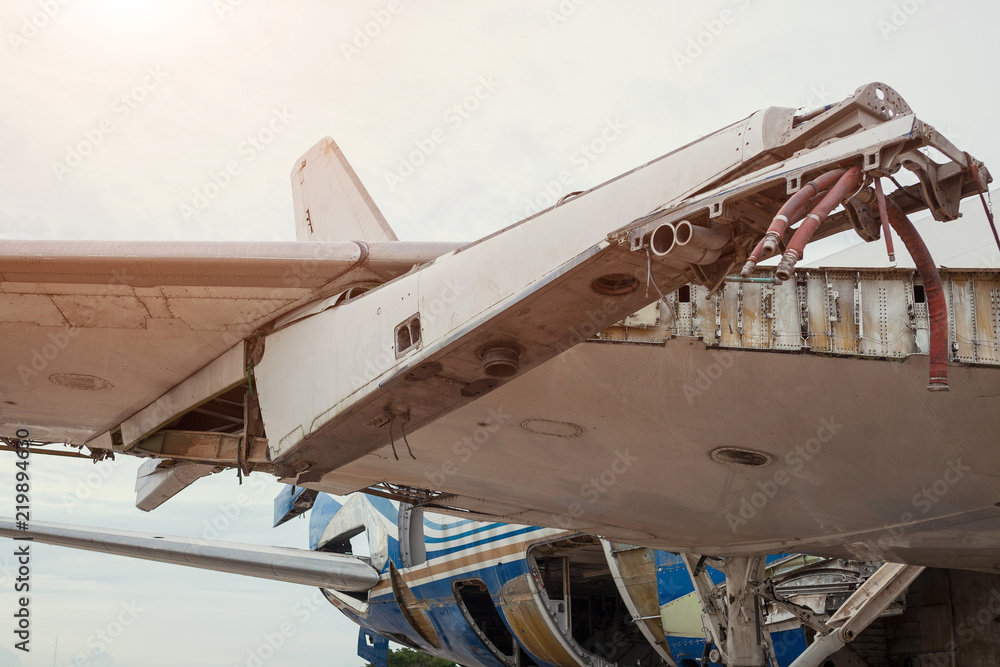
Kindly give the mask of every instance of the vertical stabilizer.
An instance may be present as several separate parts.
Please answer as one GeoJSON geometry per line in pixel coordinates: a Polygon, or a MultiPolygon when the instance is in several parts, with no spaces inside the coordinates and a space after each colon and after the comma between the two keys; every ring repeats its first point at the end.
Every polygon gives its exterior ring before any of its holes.
{"type": "Polygon", "coordinates": [[[329,242],[359,240],[375,242],[398,240],[393,231],[337,145],[332,139],[326,136],[297,161],[291,175],[297,241],[329,242]]]}

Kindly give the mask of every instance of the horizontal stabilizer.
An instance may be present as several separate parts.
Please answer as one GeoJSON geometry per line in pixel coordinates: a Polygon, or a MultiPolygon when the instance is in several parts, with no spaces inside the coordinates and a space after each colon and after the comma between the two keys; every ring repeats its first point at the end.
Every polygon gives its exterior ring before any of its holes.
{"type": "Polygon", "coordinates": [[[360,592],[370,590],[380,579],[375,569],[361,559],[337,554],[321,553],[291,548],[208,541],[194,538],[166,537],[128,531],[108,531],[32,521],[29,531],[18,530],[10,519],[0,517],[0,536],[30,538],[37,542],[126,556],[260,578],[325,588],[345,592],[360,592]]]}

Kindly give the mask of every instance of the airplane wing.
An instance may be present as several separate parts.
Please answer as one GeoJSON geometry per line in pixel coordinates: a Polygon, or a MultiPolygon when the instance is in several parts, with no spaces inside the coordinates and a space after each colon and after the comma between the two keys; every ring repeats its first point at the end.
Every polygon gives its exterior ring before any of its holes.
{"type": "Polygon", "coordinates": [[[369,590],[379,582],[379,574],[371,565],[359,558],[342,555],[291,548],[220,542],[190,538],[168,537],[128,531],[112,531],[32,521],[29,530],[19,530],[13,521],[0,518],[0,535],[17,539],[29,539],[37,542],[211,570],[348,592],[361,592],[369,590]]]}
{"type": "MultiPolygon", "coordinates": [[[[36,308],[51,315],[48,331],[8,313],[16,353],[0,376],[6,390],[18,385],[18,366],[42,345],[35,395],[8,403],[3,436],[23,427],[34,441],[50,439],[65,400],[87,427],[75,437],[96,452],[123,453],[207,466],[263,470],[299,487],[340,494],[365,488],[402,501],[509,521],[577,529],[624,542],[704,554],[767,554],[786,550],[991,570],[1000,527],[996,512],[1000,459],[991,443],[1000,417],[982,407],[997,393],[995,326],[989,315],[997,286],[988,275],[940,274],[923,252],[918,271],[877,274],[794,269],[807,243],[850,228],[870,242],[910,212],[927,209],[941,223],[957,219],[961,200],[989,186],[986,168],[919,119],[891,88],[874,82],[839,104],[802,114],[792,109],[768,108],[584,193],[569,194],[552,207],[489,237],[402,272],[435,252],[411,252],[389,280],[357,297],[296,294],[258,318],[230,309],[207,335],[217,346],[198,357],[171,340],[158,366],[137,346],[128,357],[119,332],[133,321],[110,308],[129,302],[129,293],[107,297],[95,322],[119,325],[93,333],[86,350],[43,338],[87,314],[46,292],[36,308]],[[886,194],[873,186],[906,168],[919,182],[886,194]],[[928,350],[934,388],[944,389],[941,373],[954,365],[952,393],[926,392],[928,350]],[[754,262],[783,252],[778,270],[751,272],[754,262]]],[[[344,209],[324,205],[337,189],[300,188],[295,211],[299,237],[330,243],[326,230],[335,210],[368,211],[353,229],[389,238],[353,179],[341,179],[356,195],[344,209]]],[[[146,304],[183,331],[195,306],[183,289],[146,304]]],[[[148,494],[151,504],[174,493],[178,475],[164,474],[148,494]]],[[[224,311],[207,290],[200,302],[205,318],[224,311]]],[[[336,151],[323,149],[320,164],[344,167],[336,151]]]]}
{"type": "MultiPolygon", "coordinates": [[[[0,420],[4,436],[24,427],[38,440],[83,444],[121,422],[212,361],[229,354],[221,384],[231,387],[245,381],[244,340],[262,325],[299,306],[361,286],[383,282],[454,248],[455,244],[334,242],[228,243],[6,241],[0,245],[0,334],[6,345],[0,364],[0,420]]],[[[232,406],[216,405],[218,412],[232,413],[232,406]]]]}

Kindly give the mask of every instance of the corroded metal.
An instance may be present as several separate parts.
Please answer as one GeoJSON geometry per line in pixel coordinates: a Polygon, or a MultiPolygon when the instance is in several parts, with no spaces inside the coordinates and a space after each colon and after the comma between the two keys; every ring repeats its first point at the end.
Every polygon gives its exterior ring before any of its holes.
{"type": "Polygon", "coordinates": [[[506,582],[501,591],[501,598],[504,615],[518,641],[534,656],[550,664],[565,665],[577,665],[584,664],[568,648],[560,634],[552,631],[552,620],[544,614],[537,602],[529,580],[530,574],[526,574],[506,582]]]}
{"type": "MultiPolygon", "coordinates": [[[[693,284],[665,296],[673,301],[685,290],[689,290],[692,302],[679,309],[676,318],[642,322],[641,328],[634,325],[636,318],[628,318],[597,334],[595,340],[658,344],[680,337],[695,337],[725,349],[800,350],[821,354],[891,360],[927,354],[929,330],[925,292],[914,269],[885,269],[857,271],[848,269],[797,269],[794,279],[773,285],[770,270],[758,270],[754,275],[760,282],[740,283],[727,290],[720,290],[706,299],[707,289],[693,284]],[[704,315],[718,312],[718,321],[704,315]]],[[[985,366],[1000,366],[1000,270],[941,270],[950,319],[949,346],[952,361],[985,366]]]]}

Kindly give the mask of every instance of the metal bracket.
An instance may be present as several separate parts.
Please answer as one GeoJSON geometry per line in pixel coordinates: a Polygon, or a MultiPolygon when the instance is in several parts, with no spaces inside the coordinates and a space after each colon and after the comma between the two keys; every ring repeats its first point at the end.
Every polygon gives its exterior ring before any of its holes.
{"type": "Polygon", "coordinates": [[[725,285],[723,284],[720,289],[718,294],[715,297],[716,301],[715,308],[715,337],[717,342],[721,341],[721,317],[722,305],[725,292],[725,285]]]}
{"type": "Polygon", "coordinates": [[[878,241],[881,237],[881,221],[878,210],[860,201],[858,197],[851,197],[846,201],[844,206],[852,225],[859,236],[867,242],[878,241]]]}
{"type": "MultiPolygon", "coordinates": [[[[835,291],[831,282],[827,281],[826,284],[828,304],[829,320],[831,322],[837,322],[841,321],[840,302],[840,297],[839,292],[835,291]]],[[[827,334],[832,336],[832,331],[828,331],[827,334]]]]}
{"type": "Polygon", "coordinates": [[[804,273],[796,272],[796,296],[799,307],[800,325],[800,335],[805,345],[808,346],[808,340],[811,336],[809,325],[808,292],[808,274],[804,273]]]}
{"type": "Polygon", "coordinates": [[[744,303],[743,298],[744,296],[743,285],[741,282],[738,286],[737,297],[737,330],[739,338],[742,340],[744,328],[744,303]]]}
{"type": "Polygon", "coordinates": [[[797,617],[804,624],[821,633],[829,633],[831,629],[817,614],[807,607],[796,604],[777,593],[771,578],[751,589],[753,593],[782,607],[797,617]]]}
{"type": "Polygon", "coordinates": [[[857,351],[861,353],[861,342],[864,337],[864,328],[862,302],[862,296],[860,272],[856,274],[855,281],[853,311],[855,327],[855,338],[857,351]]]}

